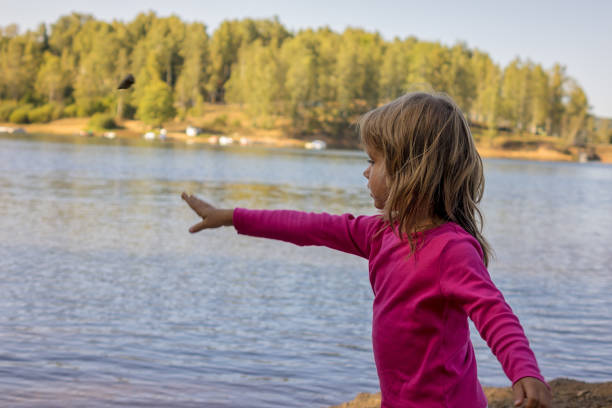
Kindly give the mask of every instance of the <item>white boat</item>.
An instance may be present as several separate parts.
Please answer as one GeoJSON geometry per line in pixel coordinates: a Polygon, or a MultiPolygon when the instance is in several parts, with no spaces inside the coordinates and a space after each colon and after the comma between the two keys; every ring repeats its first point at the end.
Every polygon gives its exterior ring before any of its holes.
{"type": "Polygon", "coordinates": [[[327,145],[325,141],[319,140],[315,140],[311,142],[308,142],[305,144],[305,148],[311,150],[321,150],[326,149],[327,145]]]}
{"type": "Polygon", "coordinates": [[[185,133],[188,137],[194,137],[201,133],[201,129],[198,128],[193,126],[187,126],[185,133]]]}
{"type": "Polygon", "coordinates": [[[154,140],[155,138],[155,133],[153,132],[148,132],[143,135],[143,137],[144,139],[149,140],[154,140]]]}
{"type": "Polygon", "coordinates": [[[18,127],[8,127],[2,126],[4,127],[0,127],[0,133],[17,134],[23,134],[27,133],[25,130],[25,129],[18,127]]]}
{"type": "Polygon", "coordinates": [[[225,146],[229,145],[233,143],[233,138],[225,136],[220,136],[218,140],[219,145],[224,146],[225,146]]]}

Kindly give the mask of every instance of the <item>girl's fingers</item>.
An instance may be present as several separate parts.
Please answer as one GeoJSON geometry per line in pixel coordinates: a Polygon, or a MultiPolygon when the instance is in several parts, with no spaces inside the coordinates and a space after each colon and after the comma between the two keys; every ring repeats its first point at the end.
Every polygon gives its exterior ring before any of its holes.
{"type": "Polygon", "coordinates": [[[184,192],[181,195],[182,199],[185,200],[190,207],[195,210],[194,206],[200,201],[198,198],[191,194],[188,194],[184,192]]]}
{"type": "Polygon", "coordinates": [[[523,387],[521,383],[519,382],[513,387],[514,405],[516,407],[520,407],[523,402],[525,398],[525,392],[523,387]]]}
{"type": "Polygon", "coordinates": [[[202,221],[192,226],[189,230],[190,233],[196,233],[206,228],[206,224],[205,220],[202,220],[202,221]]]}
{"type": "Polygon", "coordinates": [[[184,193],[181,194],[181,198],[186,201],[189,206],[197,213],[202,216],[203,216],[202,211],[203,211],[207,208],[211,206],[210,205],[202,200],[193,195],[184,193]]]}

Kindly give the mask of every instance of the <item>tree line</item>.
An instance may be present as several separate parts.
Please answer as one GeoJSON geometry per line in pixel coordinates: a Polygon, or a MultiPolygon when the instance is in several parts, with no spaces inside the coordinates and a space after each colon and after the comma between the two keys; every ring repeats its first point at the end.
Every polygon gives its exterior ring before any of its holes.
{"type": "Polygon", "coordinates": [[[205,103],[241,103],[257,126],[273,126],[278,117],[290,119],[291,131],[298,134],[323,133],[335,138],[345,134],[357,115],[407,92],[423,87],[447,93],[455,99],[474,125],[493,134],[501,129],[526,134],[547,134],[573,142],[609,142],[609,125],[590,115],[586,93],[559,62],[548,69],[537,63],[517,58],[504,67],[495,63],[487,53],[460,43],[450,46],[411,37],[387,41],[377,33],[350,27],[340,34],[328,28],[308,29],[292,33],[277,19],[226,20],[209,36],[205,25],[199,22],[187,23],[176,16],[161,17],[151,12],[140,14],[129,22],[96,20],[93,16],[75,13],[61,17],[55,22],[21,34],[15,25],[0,28],[0,120],[19,122],[52,120],[61,117],[88,116],[105,111],[119,118],[138,118],[153,126],[176,116],[182,119],[202,114],[205,103]],[[128,72],[136,76],[136,85],[128,91],[116,91],[117,84],[128,72]]]}

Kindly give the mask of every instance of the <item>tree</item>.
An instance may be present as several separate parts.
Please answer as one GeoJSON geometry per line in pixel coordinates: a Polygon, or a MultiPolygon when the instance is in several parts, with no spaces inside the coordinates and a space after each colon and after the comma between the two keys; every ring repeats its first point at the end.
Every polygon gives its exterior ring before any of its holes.
{"type": "Polygon", "coordinates": [[[61,58],[49,52],[45,52],[43,58],[43,62],[38,72],[35,87],[38,94],[43,98],[50,102],[56,102],[61,103],[63,101],[70,83],[70,77],[69,72],[66,72],[63,67],[61,58]]]}
{"type": "Polygon", "coordinates": [[[432,89],[436,91],[448,92],[450,88],[451,74],[451,61],[450,53],[447,48],[438,43],[426,42],[418,42],[410,49],[410,68],[406,86],[407,90],[432,89]]]}
{"type": "Polygon", "coordinates": [[[117,58],[120,54],[120,45],[115,32],[113,26],[107,23],[92,20],[85,23],[74,40],[74,48],[79,58],[79,64],[74,86],[75,88],[74,94],[79,116],[86,116],[97,112],[110,111],[114,105],[117,95],[115,91],[118,81],[118,75],[116,71],[117,58]]]}
{"type": "Polygon", "coordinates": [[[144,94],[138,106],[138,116],[145,123],[158,128],[164,122],[174,117],[176,113],[173,104],[172,90],[168,84],[158,79],[152,79],[144,88],[144,94]]]}
{"type": "Polygon", "coordinates": [[[549,76],[549,101],[550,106],[548,114],[548,126],[547,133],[553,135],[560,136],[561,132],[563,116],[565,111],[565,107],[563,103],[564,95],[565,95],[564,88],[567,81],[566,74],[565,75],[566,68],[559,64],[555,64],[549,76]]]}
{"type": "Polygon", "coordinates": [[[595,137],[594,139],[595,143],[612,143],[612,120],[603,118],[595,118],[595,137]]]}
{"type": "Polygon", "coordinates": [[[539,129],[544,129],[548,128],[548,124],[550,108],[550,98],[549,79],[547,74],[541,66],[540,64],[536,64],[532,72],[530,79],[530,87],[532,91],[532,100],[531,107],[532,111],[531,116],[532,119],[531,128],[532,133],[537,133],[539,129]]]}
{"type": "Polygon", "coordinates": [[[376,105],[378,101],[380,78],[379,68],[382,61],[382,38],[377,34],[368,33],[363,30],[348,28],[342,35],[337,53],[336,72],[337,100],[342,113],[346,116],[364,111],[376,105]],[[355,104],[361,102],[361,107],[357,107],[355,104]]]}
{"type": "Polygon", "coordinates": [[[51,33],[49,37],[48,42],[52,52],[57,55],[60,55],[64,50],[73,48],[73,42],[83,25],[89,21],[93,21],[93,17],[89,15],[77,13],[72,13],[72,14],[60,17],[57,22],[53,23],[51,26],[51,33]]]}
{"type": "Polygon", "coordinates": [[[465,44],[460,43],[452,47],[450,51],[450,55],[449,78],[446,90],[464,112],[469,112],[476,95],[476,79],[471,61],[472,53],[465,44]]]}
{"type": "Polygon", "coordinates": [[[240,50],[259,39],[264,46],[271,45],[277,48],[281,46],[283,41],[291,36],[276,17],[271,20],[261,20],[245,19],[241,21],[235,20],[222,22],[213,35],[210,42],[210,61],[209,82],[207,88],[211,102],[225,101],[225,84],[230,79],[233,67],[238,60],[240,50]]]}
{"type": "Polygon", "coordinates": [[[240,50],[238,62],[235,67],[234,72],[227,85],[228,91],[228,100],[234,102],[245,103],[248,110],[255,119],[260,117],[267,122],[273,116],[282,112],[284,96],[284,71],[280,56],[280,50],[274,45],[265,46],[261,40],[257,40],[251,44],[245,46],[240,50]]]}
{"type": "Polygon", "coordinates": [[[529,86],[530,80],[530,71],[531,73],[530,63],[524,63],[518,58],[510,63],[506,68],[503,75],[501,92],[502,102],[502,117],[510,122],[513,129],[520,132],[525,131],[528,125],[531,121],[531,90],[529,86]]]}
{"type": "Polygon", "coordinates": [[[385,101],[390,101],[400,96],[406,92],[411,63],[410,57],[412,48],[417,40],[413,37],[403,41],[396,37],[392,42],[386,45],[382,58],[382,64],[380,68],[380,97],[385,101]]]}
{"type": "Polygon", "coordinates": [[[181,72],[177,80],[175,88],[175,97],[181,115],[184,116],[190,109],[201,106],[206,95],[205,85],[208,79],[207,69],[209,61],[208,40],[205,25],[198,23],[187,25],[185,39],[179,52],[184,62],[181,72]]]}
{"type": "Polygon", "coordinates": [[[27,102],[32,102],[34,98],[34,86],[39,65],[42,58],[41,45],[38,41],[38,35],[33,32],[29,31],[22,35],[14,35],[5,40],[2,48],[0,51],[0,89],[1,93],[0,98],[4,99],[23,100],[27,102]]]}
{"type": "Polygon", "coordinates": [[[476,83],[476,95],[471,110],[473,118],[477,121],[486,124],[491,134],[495,134],[499,115],[500,105],[500,90],[501,72],[499,67],[493,62],[488,54],[475,50],[472,57],[473,70],[475,77],[480,79],[476,83]]]}
{"type": "Polygon", "coordinates": [[[584,127],[588,112],[589,107],[587,97],[583,90],[575,80],[568,81],[569,86],[568,95],[568,101],[565,109],[564,126],[564,137],[570,144],[584,144],[587,142],[584,127]]]}
{"type": "Polygon", "coordinates": [[[286,80],[285,84],[287,97],[286,112],[292,119],[294,126],[299,129],[307,129],[317,125],[313,107],[322,102],[319,95],[318,78],[320,44],[315,33],[311,30],[306,30],[299,33],[293,38],[284,42],[281,51],[282,64],[286,71],[286,80]]]}

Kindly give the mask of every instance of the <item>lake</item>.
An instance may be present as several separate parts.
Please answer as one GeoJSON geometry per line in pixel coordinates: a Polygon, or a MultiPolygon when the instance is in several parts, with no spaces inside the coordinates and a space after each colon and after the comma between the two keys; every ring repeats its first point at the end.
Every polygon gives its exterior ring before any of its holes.
{"type": "MultiPolygon", "coordinates": [[[[70,137],[2,135],[0,145],[0,405],[24,407],[141,407],[324,407],[352,399],[359,392],[379,391],[371,347],[371,294],[366,260],[324,248],[306,247],[236,235],[233,227],[191,235],[187,230],[198,219],[180,198],[181,191],[190,191],[221,207],[282,208],[336,213],[375,214],[362,173],[367,164],[364,153],[347,151],[310,151],[257,148],[217,148],[206,146],[70,137]]],[[[486,159],[486,192],[482,208],[486,218],[485,232],[497,255],[488,270],[523,324],[546,378],[569,377],[586,381],[612,381],[612,166],[600,164],[553,163],[486,159]]],[[[479,366],[479,376],[483,385],[509,385],[498,362],[472,328],[479,366]]]]}

